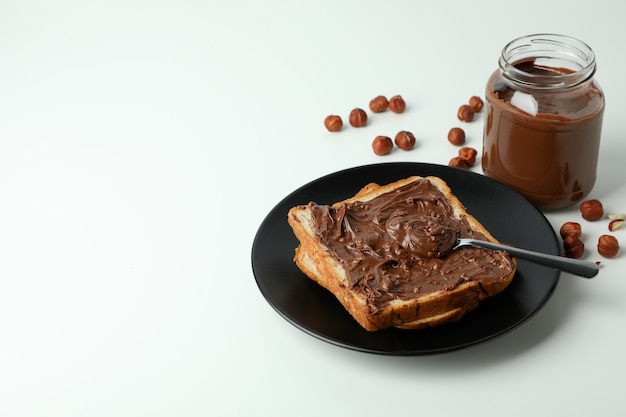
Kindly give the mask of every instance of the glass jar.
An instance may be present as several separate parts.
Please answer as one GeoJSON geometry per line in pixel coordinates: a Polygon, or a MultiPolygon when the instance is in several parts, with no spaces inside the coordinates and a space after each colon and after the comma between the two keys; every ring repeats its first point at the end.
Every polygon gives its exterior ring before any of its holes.
{"type": "Polygon", "coordinates": [[[595,185],[603,114],[605,105],[604,94],[593,77],[596,70],[595,54],[585,43],[567,36],[552,34],[535,34],[513,40],[503,48],[499,61],[499,68],[489,77],[486,88],[486,111],[483,141],[482,167],[485,174],[506,184],[521,193],[540,209],[556,209],[568,206],[586,197],[595,185]]]}

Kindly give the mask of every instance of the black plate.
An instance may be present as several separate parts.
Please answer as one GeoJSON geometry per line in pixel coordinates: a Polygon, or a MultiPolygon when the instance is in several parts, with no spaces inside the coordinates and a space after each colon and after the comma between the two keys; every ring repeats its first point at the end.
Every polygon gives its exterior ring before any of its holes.
{"type": "Polygon", "coordinates": [[[299,244],[287,222],[287,212],[293,206],[314,201],[320,204],[330,204],[352,196],[363,186],[371,182],[385,184],[414,175],[439,177],[446,181],[454,193],[472,214],[501,242],[524,248],[557,255],[561,253],[559,242],[546,217],[521,195],[498,182],[480,174],[445,166],[417,163],[385,163],[352,168],[322,177],[296,190],[280,202],[267,216],[259,228],[252,247],[252,266],[258,287],[268,302],[281,316],[300,329],[317,338],[339,346],[364,352],[393,355],[422,355],[446,352],[470,346],[496,337],[512,330],[529,319],[548,301],[558,283],[559,271],[519,260],[515,278],[504,292],[483,302],[479,308],[467,315],[459,322],[425,330],[409,330],[389,329],[373,332],[366,331],[352,318],[331,293],[306,277],[293,262],[294,250],[299,244]]]}

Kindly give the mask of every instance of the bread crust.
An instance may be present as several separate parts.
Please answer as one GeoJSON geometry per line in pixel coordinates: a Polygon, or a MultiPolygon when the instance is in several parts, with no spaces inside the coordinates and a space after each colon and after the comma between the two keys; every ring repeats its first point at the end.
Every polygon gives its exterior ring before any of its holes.
{"type": "MultiPolygon", "coordinates": [[[[307,205],[292,207],[288,214],[288,221],[300,243],[295,252],[294,261],[303,273],[332,293],[361,326],[370,332],[390,327],[405,329],[420,329],[437,326],[459,320],[467,313],[477,308],[480,302],[486,298],[498,294],[508,286],[514,277],[516,266],[515,258],[511,258],[511,272],[501,280],[488,280],[483,282],[479,279],[470,280],[461,283],[453,289],[443,289],[427,293],[420,293],[409,299],[395,299],[387,303],[382,310],[374,313],[368,310],[367,301],[363,294],[351,288],[348,273],[344,267],[320,242],[316,235],[316,228],[311,210],[307,205]]],[[[425,178],[433,185],[440,190],[454,210],[454,215],[465,218],[473,229],[481,233],[491,242],[498,242],[488,230],[469,213],[443,180],[434,176],[425,177],[414,176],[384,185],[369,183],[353,196],[333,204],[335,208],[347,203],[370,201],[381,195],[421,179],[425,178]]]]}

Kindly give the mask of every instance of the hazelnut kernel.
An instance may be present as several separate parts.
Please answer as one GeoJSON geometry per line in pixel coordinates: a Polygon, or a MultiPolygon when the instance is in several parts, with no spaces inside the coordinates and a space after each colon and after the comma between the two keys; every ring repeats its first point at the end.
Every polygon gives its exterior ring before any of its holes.
{"type": "Polygon", "coordinates": [[[376,136],[372,143],[372,148],[375,154],[380,155],[386,155],[390,153],[393,148],[393,143],[390,137],[384,136],[376,136]]]}
{"type": "Polygon", "coordinates": [[[611,258],[617,255],[619,251],[619,244],[618,239],[611,235],[603,235],[599,237],[597,248],[598,252],[601,256],[607,258],[611,258]]]}
{"type": "Polygon", "coordinates": [[[615,231],[624,227],[626,223],[626,220],[622,219],[616,219],[610,221],[608,227],[609,231],[615,231]]]}
{"type": "Polygon", "coordinates": [[[464,169],[468,169],[469,167],[468,162],[463,159],[459,157],[454,157],[449,161],[448,165],[451,167],[455,167],[464,169]]]}
{"type": "Polygon", "coordinates": [[[594,199],[583,201],[580,205],[580,210],[582,217],[586,220],[590,221],[594,221],[598,220],[602,218],[604,213],[602,204],[598,199],[594,199]]]}
{"type": "Polygon", "coordinates": [[[452,127],[448,133],[448,141],[452,144],[456,146],[459,146],[465,143],[465,132],[462,128],[456,127],[452,127]]]}
{"type": "Polygon", "coordinates": [[[575,238],[580,238],[582,234],[581,225],[576,222],[565,222],[561,227],[559,231],[561,237],[564,239],[568,236],[571,236],[575,238]]]}
{"type": "Polygon", "coordinates": [[[394,95],[396,96],[391,97],[389,101],[389,109],[393,112],[398,113],[402,113],[404,112],[406,108],[406,104],[403,98],[399,95],[394,95]]]}
{"type": "Polygon", "coordinates": [[[336,115],[330,115],[326,117],[324,121],[324,125],[328,131],[332,132],[336,132],[341,130],[343,126],[343,122],[340,116],[336,115]]]}
{"type": "Polygon", "coordinates": [[[459,148],[458,157],[466,161],[469,166],[473,166],[476,162],[477,150],[471,147],[464,147],[460,149],[459,148]]]}
{"type": "Polygon", "coordinates": [[[475,112],[474,108],[467,104],[464,104],[459,107],[457,114],[457,116],[460,121],[467,122],[471,122],[474,118],[475,112]]]}
{"type": "Polygon", "coordinates": [[[385,96],[379,95],[371,100],[369,104],[369,107],[371,111],[375,113],[379,113],[383,112],[387,110],[389,106],[389,102],[385,96]]]}
{"type": "Polygon", "coordinates": [[[563,246],[565,253],[566,257],[577,259],[581,257],[584,253],[584,243],[578,238],[574,236],[567,236],[563,242],[563,246]]]}
{"type": "Polygon", "coordinates": [[[362,109],[359,108],[355,108],[350,112],[349,117],[349,123],[354,127],[362,127],[366,125],[367,123],[367,116],[366,112],[362,109]]]}
{"type": "Polygon", "coordinates": [[[469,104],[475,111],[476,112],[480,112],[482,109],[484,105],[483,100],[478,96],[472,96],[469,100],[469,104]]]}
{"type": "Polygon", "coordinates": [[[413,133],[409,131],[401,131],[396,134],[395,139],[395,144],[400,148],[404,150],[410,150],[414,148],[416,141],[415,137],[413,133]]]}

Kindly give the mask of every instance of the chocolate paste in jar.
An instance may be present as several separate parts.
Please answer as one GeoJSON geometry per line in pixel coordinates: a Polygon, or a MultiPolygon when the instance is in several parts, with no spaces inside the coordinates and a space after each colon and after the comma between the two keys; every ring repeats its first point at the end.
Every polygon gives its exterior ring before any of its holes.
{"type": "Polygon", "coordinates": [[[539,85],[519,86],[502,76],[502,70],[495,71],[488,81],[486,89],[486,113],[482,161],[484,173],[508,185],[523,194],[540,209],[556,209],[568,206],[582,199],[589,194],[595,183],[604,108],[604,95],[598,84],[590,77],[571,86],[554,84],[542,89],[541,82],[549,82],[574,74],[575,70],[541,64],[537,59],[526,59],[511,63],[514,68],[524,74],[535,78],[539,85]]]}

